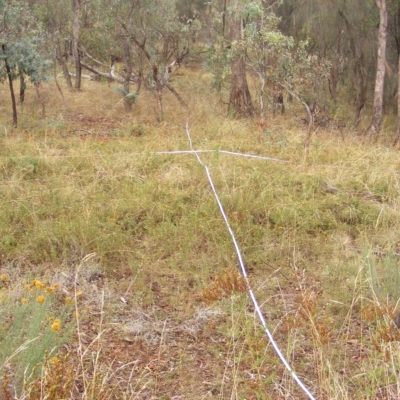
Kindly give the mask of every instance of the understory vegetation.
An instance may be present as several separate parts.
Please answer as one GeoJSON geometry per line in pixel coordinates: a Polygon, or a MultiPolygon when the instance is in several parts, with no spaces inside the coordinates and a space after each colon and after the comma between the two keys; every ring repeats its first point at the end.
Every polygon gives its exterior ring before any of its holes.
{"type": "MultiPolygon", "coordinates": [[[[212,75],[199,68],[183,67],[173,83],[185,96],[189,111],[177,102],[172,92],[164,95],[164,119],[158,119],[157,99],[144,90],[127,115],[120,96],[108,82],[85,81],[81,92],[63,91],[65,103],[52,82],[41,84],[41,103],[37,102],[35,90],[28,87],[17,129],[8,118],[8,86],[0,86],[0,203],[0,305],[0,399],[299,399],[306,398],[276,355],[259,322],[248,295],[247,286],[240,273],[235,250],[203,168],[190,150],[186,127],[203,163],[207,165],[241,250],[252,287],[274,338],[297,375],[317,399],[398,399],[399,333],[400,258],[399,221],[400,158],[393,145],[392,120],[387,116],[380,137],[373,143],[335,119],[312,134],[306,159],[303,144],[308,130],[295,103],[286,102],[285,114],[273,116],[268,110],[265,120],[228,118],[218,94],[210,90],[212,75]],[[250,158],[229,152],[273,158],[250,158]]],[[[366,128],[368,115],[359,125],[366,128]]]]}

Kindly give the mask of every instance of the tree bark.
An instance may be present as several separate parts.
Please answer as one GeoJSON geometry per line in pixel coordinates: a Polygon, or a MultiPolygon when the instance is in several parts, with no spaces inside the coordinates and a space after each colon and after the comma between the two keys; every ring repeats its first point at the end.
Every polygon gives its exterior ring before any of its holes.
{"type": "Polygon", "coordinates": [[[398,60],[398,79],[397,98],[397,115],[398,123],[397,134],[394,141],[394,145],[396,145],[399,143],[400,137],[400,55],[399,53],[398,60]]]}
{"type": "MultiPolygon", "coordinates": [[[[129,94],[130,88],[130,80],[132,72],[133,67],[132,62],[131,52],[130,39],[126,37],[126,40],[124,44],[124,48],[125,62],[126,67],[124,83],[124,89],[127,94],[129,94]]],[[[124,108],[125,112],[129,113],[132,109],[132,103],[127,96],[125,96],[124,101],[124,108]]]]}
{"type": "Polygon", "coordinates": [[[384,85],[386,65],[386,53],[387,17],[386,0],[375,0],[379,9],[380,19],[378,37],[378,46],[377,67],[375,85],[372,122],[368,130],[370,135],[376,135],[380,132],[383,112],[383,105],[384,85]]]}
{"type": "Polygon", "coordinates": [[[226,20],[227,4],[227,0],[224,0],[223,10],[222,19],[222,36],[224,39],[225,33],[226,20]]]}
{"type": "Polygon", "coordinates": [[[341,55],[342,49],[341,50],[342,44],[342,34],[340,30],[338,33],[337,45],[334,56],[332,60],[332,65],[330,70],[329,85],[329,89],[331,98],[335,104],[337,100],[339,82],[340,74],[341,55]]]}
{"type": "Polygon", "coordinates": [[[61,51],[61,46],[59,41],[57,41],[56,50],[56,59],[62,69],[64,77],[66,81],[68,88],[72,88],[73,87],[71,79],[66,61],[65,61],[61,51]]]}
{"type": "Polygon", "coordinates": [[[79,18],[80,4],[80,0],[72,0],[73,16],[72,33],[73,31],[73,46],[72,50],[74,59],[75,67],[75,89],[80,90],[81,88],[81,68],[79,48],[80,32],[80,23],[79,18]]]}
{"type": "MultiPolygon", "coordinates": [[[[395,137],[393,145],[395,146],[399,143],[400,139],[400,38],[398,35],[398,39],[396,39],[397,50],[398,62],[398,75],[397,96],[397,114],[398,124],[397,133],[395,137]]],[[[399,33],[400,31],[400,8],[399,6],[397,13],[397,27],[399,33]]]]}
{"type": "MultiPolygon", "coordinates": [[[[13,120],[13,124],[16,128],[18,123],[17,112],[17,108],[14,90],[11,69],[8,62],[7,57],[4,58],[4,59],[7,76],[8,77],[10,93],[12,102],[13,120]]],[[[3,44],[2,47],[3,53],[6,54],[6,45],[3,44]]]]}
{"type": "Polygon", "coordinates": [[[350,44],[350,48],[353,55],[354,61],[354,68],[356,83],[356,97],[355,102],[356,108],[354,122],[353,127],[357,128],[361,118],[361,111],[365,105],[367,92],[367,86],[365,66],[365,61],[364,52],[355,37],[354,28],[343,11],[339,10],[339,14],[345,22],[346,28],[348,32],[349,36],[350,44]]]}
{"type": "Polygon", "coordinates": [[[25,78],[23,74],[21,74],[20,77],[20,93],[19,91],[20,105],[22,106],[24,102],[25,98],[26,85],[25,78]]]}
{"type": "MultiPolygon", "coordinates": [[[[117,81],[124,84],[125,80],[122,76],[116,74],[113,67],[111,67],[111,69],[109,73],[105,73],[94,67],[85,63],[86,62],[81,61],[81,66],[91,72],[97,75],[108,79],[117,81]]],[[[131,81],[133,79],[132,75],[131,77],[131,81]]],[[[80,77],[83,77],[82,73],[80,77]]]]}
{"type": "MultiPolygon", "coordinates": [[[[246,67],[244,58],[244,54],[235,54],[231,62],[231,85],[230,90],[229,111],[234,113],[235,116],[243,116],[247,117],[253,115],[253,107],[251,97],[248,86],[246,74],[246,67]]],[[[230,27],[231,31],[230,33],[231,43],[238,43],[242,40],[243,30],[243,19],[239,16],[232,16],[232,19],[230,27]]]]}

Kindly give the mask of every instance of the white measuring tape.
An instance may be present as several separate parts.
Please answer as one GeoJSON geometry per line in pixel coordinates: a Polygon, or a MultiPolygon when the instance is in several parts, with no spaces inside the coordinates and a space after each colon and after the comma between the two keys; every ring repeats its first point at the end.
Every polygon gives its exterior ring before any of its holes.
{"type": "MultiPolygon", "coordinates": [[[[186,132],[190,148],[196,157],[199,163],[204,167],[212,190],[218,205],[220,211],[228,230],[234,245],[243,276],[246,282],[247,288],[257,314],[268,338],[278,356],[290,374],[310,400],[316,400],[294,371],[290,366],[288,362],[285,358],[277,343],[275,341],[272,334],[268,328],[260,307],[249,282],[248,275],[239,246],[236,239],[216,190],[208,167],[202,161],[198,153],[193,147],[192,139],[191,139],[188,120],[186,121],[186,132]]],[[[271,160],[283,161],[283,160],[254,156],[257,158],[261,158],[271,160]]],[[[242,154],[240,153],[229,153],[232,154],[242,154]]]]}

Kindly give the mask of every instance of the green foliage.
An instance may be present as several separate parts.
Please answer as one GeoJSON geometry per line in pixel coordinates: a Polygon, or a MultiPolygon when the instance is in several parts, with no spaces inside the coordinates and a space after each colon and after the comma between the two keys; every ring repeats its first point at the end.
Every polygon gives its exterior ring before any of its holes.
{"type": "Polygon", "coordinates": [[[212,85],[219,91],[226,86],[230,79],[230,68],[229,63],[230,57],[229,52],[227,46],[227,42],[220,36],[218,36],[213,44],[209,49],[208,56],[204,65],[204,69],[208,71],[212,72],[213,76],[212,85]]]}
{"type": "Polygon", "coordinates": [[[0,376],[6,376],[6,370],[11,370],[17,391],[21,390],[24,383],[33,378],[39,371],[38,366],[48,355],[55,356],[59,347],[70,338],[74,324],[67,321],[73,309],[72,304],[66,304],[64,297],[60,292],[57,285],[47,286],[38,280],[25,284],[23,288],[19,287],[9,280],[8,275],[0,275],[2,289],[0,296],[0,317],[3,322],[0,327],[0,376]]]}
{"type": "Polygon", "coordinates": [[[134,104],[137,102],[138,94],[136,93],[127,93],[123,88],[119,87],[115,87],[114,90],[119,93],[123,95],[125,100],[129,102],[127,103],[134,104]]]}
{"type": "Polygon", "coordinates": [[[235,0],[227,9],[229,17],[235,19],[240,17],[247,21],[251,21],[258,17],[260,17],[263,13],[263,2],[259,0],[255,1],[247,0],[235,0]]]}
{"type": "Polygon", "coordinates": [[[50,64],[40,53],[43,35],[39,26],[31,15],[28,7],[25,2],[17,1],[11,3],[1,0],[0,7],[3,11],[0,15],[0,24],[3,28],[0,38],[1,45],[0,54],[1,67],[0,68],[0,82],[3,82],[7,77],[5,62],[6,61],[11,70],[11,78],[15,79],[22,75],[27,76],[32,82],[36,84],[48,78],[46,74],[50,64]]]}
{"type": "Polygon", "coordinates": [[[255,23],[249,24],[246,28],[246,35],[248,39],[248,51],[253,61],[251,65],[258,75],[268,82],[283,85],[293,91],[303,99],[307,97],[316,97],[317,89],[329,74],[330,64],[329,62],[311,54],[307,51],[309,43],[307,40],[296,43],[292,37],[286,36],[278,29],[279,19],[274,14],[270,13],[263,20],[261,26],[255,23]]]}
{"type": "MultiPolygon", "coordinates": [[[[243,15],[246,15],[246,22],[243,40],[231,42],[229,43],[221,37],[217,37],[210,50],[206,66],[214,75],[214,86],[219,90],[229,82],[230,76],[229,62],[234,57],[245,57],[250,72],[252,72],[264,82],[272,84],[282,85],[293,91],[304,100],[316,98],[318,88],[329,74],[330,65],[328,61],[312,55],[308,51],[309,42],[305,40],[296,43],[293,37],[285,36],[278,28],[280,19],[271,13],[262,16],[262,9],[259,3],[244,3],[240,9],[243,15]]],[[[236,9],[234,4],[231,9],[236,9]]]]}
{"type": "Polygon", "coordinates": [[[400,261],[399,254],[395,252],[392,248],[386,248],[381,253],[376,255],[372,254],[368,255],[365,260],[365,263],[367,267],[368,278],[376,296],[381,300],[389,299],[396,302],[400,295],[400,261]]]}

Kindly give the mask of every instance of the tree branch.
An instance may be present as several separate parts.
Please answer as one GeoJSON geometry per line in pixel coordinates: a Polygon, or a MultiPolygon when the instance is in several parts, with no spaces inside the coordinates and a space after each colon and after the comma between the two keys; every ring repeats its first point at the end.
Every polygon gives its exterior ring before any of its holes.
{"type": "Polygon", "coordinates": [[[179,94],[168,82],[164,82],[164,85],[174,94],[177,99],[181,104],[183,106],[186,108],[188,108],[188,105],[186,103],[179,94]]]}

